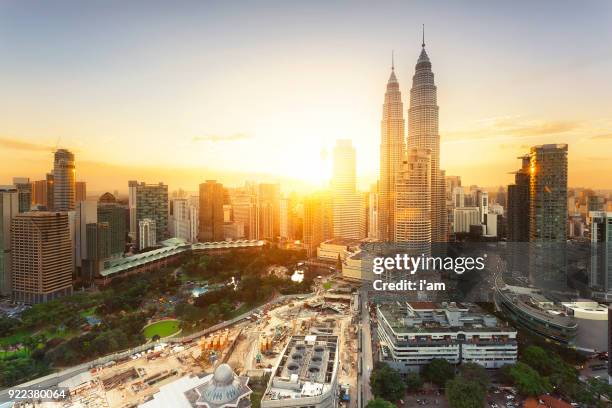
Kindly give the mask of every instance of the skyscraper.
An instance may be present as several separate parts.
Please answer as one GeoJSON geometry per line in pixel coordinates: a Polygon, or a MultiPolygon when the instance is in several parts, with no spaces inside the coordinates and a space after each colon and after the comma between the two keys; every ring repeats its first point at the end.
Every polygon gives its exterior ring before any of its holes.
{"type": "Polygon", "coordinates": [[[162,241],[168,238],[168,186],[162,183],[152,184],[139,183],[136,181],[129,181],[129,200],[130,222],[130,232],[133,242],[141,241],[137,235],[140,221],[147,218],[155,221],[156,233],[156,241],[162,241]]]}
{"type": "Polygon", "coordinates": [[[304,199],[303,238],[303,245],[307,252],[307,256],[311,257],[315,255],[317,248],[321,242],[331,238],[333,233],[333,222],[332,199],[330,194],[326,192],[318,192],[310,195],[304,199]]]}
{"type": "Polygon", "coordinates": [[[37,211],[18,214],[12,219],[11,228],[12,274],[13,297],[15,301],[31,304],[46,302],[72,293],[73,256],[68,214],[64,212],[49,212],[37,211]]]}
{"type": "Polygon", "coordinates": [[[246,189],[237,192],[231,195],[231,203],[235,222],[241,222],[244,226],[244,233],[246,238],[251,240],[259,238],[258,221],[257,200],[256,195],[246,189]]]}
{"type": "Polygon", "coordinates": [[[429,149],[431,159],[431,230],[432,242],[445,242],[447,238],[447,222],[445,196],[445,181],[440,170],[440,137],[438,131],[439,122],[437,100],[437,89],[435,85],[431,62],[425,50],[425,44],[423,36],[422,49],[415,68],[410,96],[410,106],[408,110],[408,138],[407,145],[408,149],[429,149]]]}
{"type": "Polygon", "coordinates": [[[356,159],[355,150],[350,140],[337,140],[333,152],[333,174],[331,182],[332,186],[333,214],[333,225],[334,237],[352,239],[364,239],[362,219],[366,215],[360,211],[363,209],[363,200],[356,190],[356,159]]]}
{"type": "Polygon", "coordinates": [[[37,180],[32,183],[32,205],[37,206],[42,206],[47,208],[48,204],[47,199],[48,194],[47,189],[47,179],[43,180],[37,180]]]}
{"type": "Polygon", "coordinates": [[[19,212],[25,212],[30,211],[32,203],[32,183],[30,183],[30,179],[25,177],[14,177],[13,182],[18,191],[19,203],[19,212]]]}
{"type": "Polygon", "coordinates": [[[98,203],[97,214],[99,223],[107,223],[109,230],[109,242],[107,246],[110,257],[119,256],[125,252],[127,229],[126,216],[128,209],[123,205],[117,202],[115,196],[109,193],[105,193],[100,198],[98,203]]]}
{"type": "Polygon", "coordinates": [[[204,183],[200,184],[199,189],[200,204],[199,205],[199,241],[204,242],[224,241],[224,214],[223,210],[224,192],[223,185],[213,180],[208,180],[204,183]]]}
{"type": "Polygon", "coordinates": [[[378,188],[377,184],[373,184],[370,190],[367,194],[368,205],[367,206],[368,217],[367,228],[367,237],[373,239],[378,239],[379,227],[378,229],[379,214],[379,199],[378,188]]]}
{"type": "Polygon", "coordinates": [[[76,202],[83,201],[87,199],[86,186],[86,182],[82,181],[77,181],[75,184],[75,200],[76,202]]]}
{"type": "Polygon", "coordinates": [[[55,152],[54,159],[54,167],[53,171],[54,183],[54,190],[53,211],[70,211],[75,209],[76,186],[75,181],[76,176],[75,167],[75,158],[73,153],[65,149],[59,149],[55,152]]]}
{"type": "Polygon", "coordinates": [[[406,160],[398,177],[396,188],[395,213],[396,222],[394,242],[407,244],[408,250],[414,250],[416,254],[425,253],[430,253],[430,247],[432,230],[431,215],[431,158],[429,149],[410,148],[408,151],[406,160]]]}
{"type": "Polygon", "coordinates": [[[530,241],[541,242],[558,242],[562,243],[566,241],[567,207],[567,175],[568,167],[567,156],[568,148],[567,144],[546,144],[532,147],[530,153],[530,192],[529,231],[530,241]]]}
{"type": "Polygon", "coordinates": [[[280,188],[279,184],[265,183],[261,183],[258,187],[258,199],[257,203],[258,207],[258,211],[259,239],[265,239],[272,240],[280,235],[280,188]]]}
{"type": "Polygon", "coordinates": [[[509,242],[525,242],[529,241],[529,193],[530,171],[530,155],[526,155],[518,158],[522,160],[522,166],[515,174],[515,184],[508,185],[507,210],[507,238],[509,242]]]}
{"type": "Polygon", "coordinates": [[[600,211],[591,211],[588,218],[591,236],[591,255],[590,257],[591,261],[589,277],[589,285],[593,291],[591,295],[599,300],[609,302],[612,300],[612,212],[600,211]]]}
{"type": "Polygon", "coordinates": [[[102,269],[104,260],[110,257],[111,232],[108,222],[99,222],[98,215],[98,203],[93,200],[85,200],[76,202],[75,221],[75,264],[78,278],[85,282],[91,282],[98,273],[102,269]]]}
{"type": "Polygon", "coordinates": [[[405,153],[405,122],[403,116],[403,107],[399,85],[394,70],[394,64],[392,63],[391,72],[386,89],[383,106],[383,114],[381,124],[380,165],[378,192],[378,239],[384,242],[392,242],[395,237],[394,227],[395,223],[395,192],[397,175],[400,170],[405,153]]]}
{"type": "Polygon", "coordinates": [[[9,295],[11,292],[11,238],[10,229],[11,221],[19,212],[19,207],[18,190],[12,186],[0,187],[0,295],[9,295]]]}

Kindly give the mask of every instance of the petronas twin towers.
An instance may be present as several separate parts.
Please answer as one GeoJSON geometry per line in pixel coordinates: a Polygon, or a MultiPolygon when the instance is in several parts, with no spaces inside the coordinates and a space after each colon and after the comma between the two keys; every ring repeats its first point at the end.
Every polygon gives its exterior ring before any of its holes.
{"type": "Polygon", "coordinates": [[[410,96],[410,105],[408,111],[408,137],[405,143],[405,125],[400,88],[393,65],[385,95],[381,128],[378,222],[378,238],[382,241],[408,244],[418,251],[427,251],[426,247],[433,242],[445,242],[447,237],[444,172],[440,170],[440,137],[438,131],[438,116],[437,93],[430,61],[423,41],[421,53],[416,64],[410,96]]]}

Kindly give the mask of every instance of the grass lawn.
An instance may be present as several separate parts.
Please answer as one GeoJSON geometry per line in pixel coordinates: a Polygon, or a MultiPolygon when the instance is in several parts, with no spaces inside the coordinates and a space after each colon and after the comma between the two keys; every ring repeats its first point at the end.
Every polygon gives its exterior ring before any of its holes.
{"type": "Polygon", "coordinates": [[[157,335],[161,338],[166,337],[177,332],[180,328],[180,321],[176,320],[163,320],[151,324],[147,326],[143,329],[144,335],[147,339],[150,339],[157,335]]]}
{"type": "Polygon", "coordinates": [[[80,312],[80,316],[84,318],[94,315],[95,315],[96,309],[97,307],[95,306],[88,309],[85,309],[80,312]]]}

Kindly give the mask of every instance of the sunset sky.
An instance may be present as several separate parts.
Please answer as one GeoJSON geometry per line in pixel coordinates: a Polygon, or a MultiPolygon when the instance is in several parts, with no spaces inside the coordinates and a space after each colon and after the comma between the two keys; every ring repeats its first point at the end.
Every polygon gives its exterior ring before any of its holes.
{"type": "Polygon", "coordinates": [[[363,189],[376,180],[383,96],[390,69],[391,51],[395,49],[395,63],[405,108],[420,44],[421,23],[425,23],[427,48],[436,78],[440,110],[441,166],[449,174],[462,176],[464,183],[491,186],[509,183],[520,164],[515,157],[528,151],[529,146],[544,143],[569,143],[570,185],[612,189],[612,1],[438,2],[344,2],[80,1],[55,1],[1,0],[0,9],[0,184],[8,184],[14,175],[40,179],[52,166],[52,151],[58,146],[73,150],[77,158],[77,179],[87,181],[89,191],[115,190],[126,191],[129,178],[150,182],[164,181],[174,188],[194,189],[203,180],[215,178],[227,185],[239,185],[245,180],[298,180],[293,187],[320,186],[329,175],[331,151],[336,139],[349,138],[356,145],[359,181],[363,189]]]}

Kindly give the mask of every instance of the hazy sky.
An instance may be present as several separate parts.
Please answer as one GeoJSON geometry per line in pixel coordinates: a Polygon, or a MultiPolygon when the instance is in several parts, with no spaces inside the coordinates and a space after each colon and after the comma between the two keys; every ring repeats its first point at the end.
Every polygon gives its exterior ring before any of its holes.
{"type": "Polygon", "coordinates": [[[520,162],[515,158],[537,143],[569,143],[570,184],[612,189],[612,1],[464,1],[333,2],[91,1],[0,1],[0,184],[7,184],[12,176],[42,177],[52,166],[51,152],[57,145],[74,150],[77,156],[77,178],[88,181],[90,190],[127,190],[127,179],[168,182],[172,188],[195,188],[196,183],[212,177],[233,186],[245,179],[298,179],[319,185],[329,174],[330,151],[336,139],[351,138],[357,149],[358,172],[363,187],[376,179],[383,95],[389,74],[391,50],[395,50],[396,71],[407,110],[409,89],[420,48],[421,23],[426,25],[426,41],[438,87],[442,164],[449,174],[461,175],[465,184],[495,185],[508,183],[520,162]]]}

